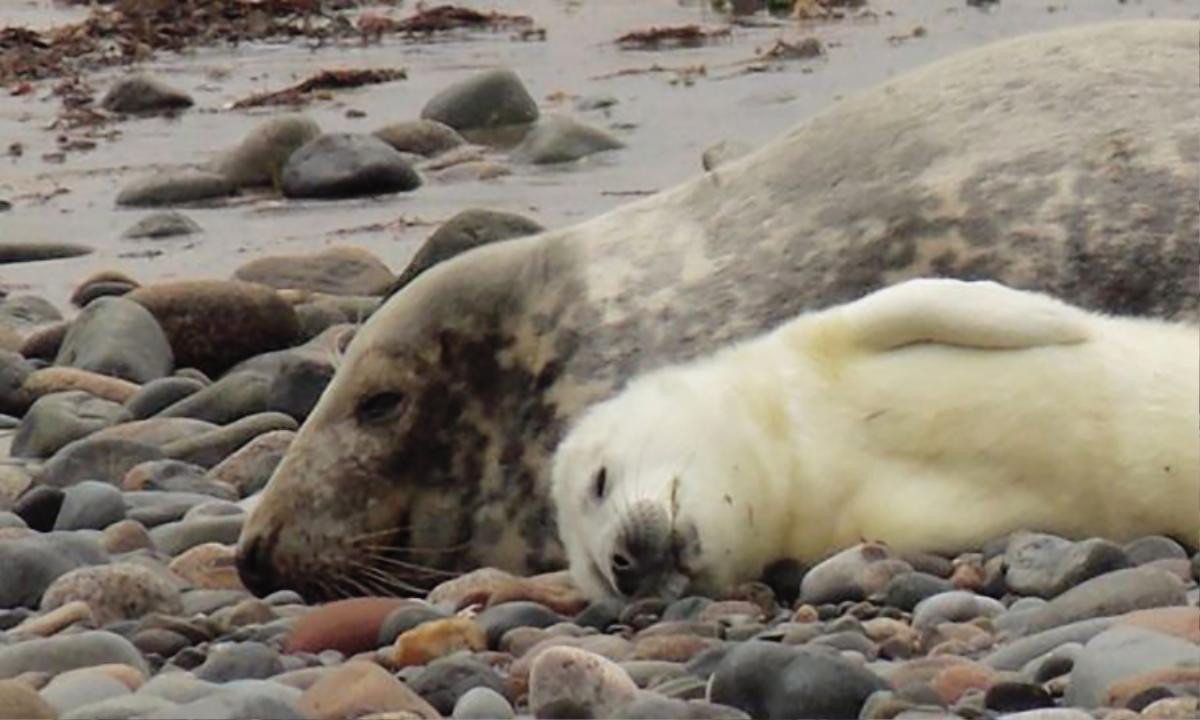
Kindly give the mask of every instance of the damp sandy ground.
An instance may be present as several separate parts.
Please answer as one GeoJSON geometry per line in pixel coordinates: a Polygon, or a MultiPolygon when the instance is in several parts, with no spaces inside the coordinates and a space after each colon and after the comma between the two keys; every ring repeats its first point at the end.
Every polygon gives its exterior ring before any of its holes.
{"type": "MultiPolygon", "coordinates": [[[[181,55],[165,54],[136,69],[152,72],[195,97],[196,107],[174,119],[154,118],[117,122],[101,130],[117,132],[88,152],[68,152],[60,164],[42,158],[56,150],[58,100],[49,94],[54,81],[42,81],[27,95],[0,94],[0,196],[15,206],[0,215],[0,241],[68,241],[94,246],[94,254],[72,259],[0,266],[0,287],[11,292],[36,292],[65,308],[70,289],[95,270],[117,268],[144,282],[168,278],[224,278],[253,256],[314,251],[337,243],[365,247],[398,272],[434,225],[466,207],[483,206],[523,213],[552,228],[574,223],[697,174],[703,149],[724,139],[758,146],[846,95],[914,67],[990,41],[1035,31],[1106,20],[1153,17],[1200,18],[1195,0],[1071,0],[1002,0],[981,10],[961,0],[870,0],[875,18],[817,23],[754,17],[754,26],[735,25],[727,39],[699,48],[647,51],[621,50],[612,41],[624,33],[653,26],[695,23],[714,28],[727,25],[727,18],[706,8],[706,3],[668,0],[534,0],[527,2],[460,3],[478,9],[530,15],[547,32],[545,41],[518,41],[508,32],[476,34],[431,42],[392,37],[368,46],[353,43],[315,48],[305,42],[213,47],[181,55]],[[233,111],[228,105],[256,92],[280,89],[326,68],[407,68],[408,80],[342,92],[303,109],[327,131],[369,132],[391,122],[415,118],[428,98],[457,79],[496,65],[515,68],[545,112],[564,111],[617,133],[629,147],[567,167],[541,168],[513,165],[513,175],[483,182],[428,183],[416,192],[365,200],[326,202],[239,199],[226,206],[185,209],[206,231],[179,242],[126,241],[120,234],[148,211],[115,208],[114,197],[124,183],[157,167],[203,163],[233,144],[261,119],[284,110],[233,111]],[[824,59],[775,63],[764,72],[746,72],[746,62],[779,40],[793,41],[816,35],[828,48],[824,59]],[[704,66],[706,74],[685,85],[673,71],[612,76],[617,71],[656,65],[672,68],[704,66]],[[610,94],[619,103],[605,111],[575,113],[574,98],[610,94]],[[3,153],[14,141],[24,147],[18,159],[3,153]]],[[[0,0],[0,24],[43,27],[79,19],[81,12],[41,0],[0,0]]],[[[124,67],[87,76],[99,97],[124,67]]],[[[412,13],[411,3],[384,12],[402,18],[412,13]]]]}

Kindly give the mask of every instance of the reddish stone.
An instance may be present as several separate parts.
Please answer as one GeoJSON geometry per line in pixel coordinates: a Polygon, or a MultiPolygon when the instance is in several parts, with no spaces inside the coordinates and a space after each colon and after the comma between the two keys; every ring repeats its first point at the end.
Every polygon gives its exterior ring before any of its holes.
{"type": "Polygon", "coordinates": [[[384,621],[393,610],[417,602],[410,599],[383,597],[365,597],[331,602],[311,611],[296,622],[285,643],[285,653],[309,652],[318,653],[327,649],[337,650],[348,656],[378,648],[379,631],[384,621]]]}

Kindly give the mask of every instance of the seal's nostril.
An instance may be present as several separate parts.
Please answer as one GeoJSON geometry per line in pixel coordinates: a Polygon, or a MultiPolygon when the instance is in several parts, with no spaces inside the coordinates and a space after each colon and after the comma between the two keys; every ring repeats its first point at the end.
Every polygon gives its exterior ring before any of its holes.
{"type": "Polygon", "coordinates": [[[618,550],[613,553],[611,560],[611,567],[618,592],[630,597],[637,590],[639,583],[639,574],[637,564],[632,557],[623,551],[618,550]]]}
{"type": "Polygon", "coordinates": [[[240,579],[247,589],[257,596],[265,596],[275,590],[275,577],[270,560],[270,548],[262,537],[257,537],[241,547],[236,558],[237,567],[240,579]]]}

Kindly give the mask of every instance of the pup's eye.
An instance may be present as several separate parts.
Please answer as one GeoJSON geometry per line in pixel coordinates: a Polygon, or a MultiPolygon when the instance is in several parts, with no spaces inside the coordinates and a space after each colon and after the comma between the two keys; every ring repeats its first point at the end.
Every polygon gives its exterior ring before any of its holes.
{"type": "Polygon", "coordinates": [[[607,475],[606,468],[602,466],[594,475],[592,488],[594,498],[597,500],[603,500],[607,491],[607,475]]]}
{"type": "Polygon", "coordinates": [[[367,397],[360,402],[356,409],[356,414],[360,422],[367,423],[378,423],[392,418],[403,412],[407,405],[407,397],[402,393],[389,391],[377,393],[367,397]]]}

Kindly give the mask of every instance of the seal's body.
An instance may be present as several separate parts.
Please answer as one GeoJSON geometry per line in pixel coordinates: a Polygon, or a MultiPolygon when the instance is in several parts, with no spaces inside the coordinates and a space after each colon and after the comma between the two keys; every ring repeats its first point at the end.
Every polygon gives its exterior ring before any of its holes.
{"type": "Polygon", "coordinates": [[[549,460],[567,428],[588,406],[612,395],[637,373],[694,358],[763,332],[803,312],[845,303],[902,280],[930,276],[997,280],[1009,286],[1048,292],[1089,310],[1194,320],[1200,312],[1200,209],[1194,197],[1200,178],[1200,145],[1195,132],[1200,93],[1179,91],[1195,84],[1195,25],[1161,20],[1080,28],[1005,41],[937,62],[840,102],[759,151],[671,189],[569,228],[474,249],[424,272],[387,301],[356,334],[333,379],[300,430],[243,529],[238,560],[246,586],[260,593],[292,587],[313,600],[363,592],[421,592],[451,572],[485,565],[526,573],[562,567],[549,489],[549,460]]]}
{"type": "Polygon", "coordinates": [[[970,549],[1017,529],[1036,529],[1076,538],[1100,536],[1120,541],[1162,532],[1196,543],[1200,520],[1200,333],[1194,325],[1096,315],[1037,293],[1016,291],[994,283],[923,279],[902,283],[840,307],[802,315],[768,334],[687,364],[657,370],[634,380],[625,391],[588,411],[555,453],[553,489],[560,530],[576,580],[594,596],[682,592],[718,593],[759,574],[768,563],[788,557],[810,564],[863,540],[883,542],[900,551],[951,552],[970,549]]]}

